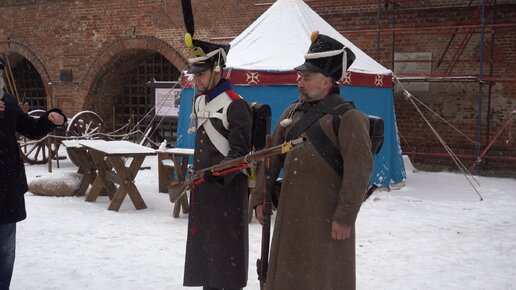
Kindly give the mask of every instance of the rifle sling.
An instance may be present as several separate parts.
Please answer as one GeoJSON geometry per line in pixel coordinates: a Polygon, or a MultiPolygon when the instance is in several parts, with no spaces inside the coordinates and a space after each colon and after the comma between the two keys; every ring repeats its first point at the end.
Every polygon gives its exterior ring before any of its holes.
{"type": "MultiPolygon", "coordinates": [[[[342,176],[343,174],[343,161],[339,150],[331,141],[322,129],[319,122],[317,122],[320,118],[328,114],[334,115],[334,118],[343,114],[349,110],[356,108],[352,102],[347,102],[339,98],[337,99],[333,98],[324,100],[313,106],[309,107],[299,121],[295,123],[291,130],[287,133],[286,140],[291,140],[298,137],[301,133],[306,132],[308,138],[322,157],[336,173],[342,176]]],[[[338,138],[338,129],[335,132],[338,138]]]]}
{"type": "Polygon", "coordinates": [[[311,112],[306,112],[299,121],[294,124],[291,130],[287,133],[286,138],[287,141],[292,140],[299,137],[303,132],[323,116],[326,114],[322,112],[309,111],[311,112]]]}
{"type": "Polygon", "coordinates": [[[320,155],[333,170],[338,174],[342,176],[343,172],[343,160],[340,153],[338,149],[331,141],[321,128],[320,123],[317,122],[306,131],[307,136],[317,151],[320,155]]]}

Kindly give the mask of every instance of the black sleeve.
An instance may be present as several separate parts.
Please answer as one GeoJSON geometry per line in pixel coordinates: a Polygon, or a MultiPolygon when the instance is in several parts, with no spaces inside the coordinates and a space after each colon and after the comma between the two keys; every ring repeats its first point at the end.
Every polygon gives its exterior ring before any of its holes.
{"type": "MultiPolygon", "coordinates": [[[[224,160],[229,160],[247,155],[251,150],[252,119],[252,113],[249,104],[243,99],[239,100],[233,101],[228,109],[227,116],[229,125],[228,128],[229,133],[228,138],[230,148],[228,154],[224,160]]],[[[228,184],[238,172],[234,172],[226,175],[224,175],[224,184],[228,184]]]]}
{"type": "Polygon", "coordinates": [[[229,125],[228,128],[229,133],[228,138],[230,150],[226,159],[232,159],[246,155],[251,151],[252,117],[251,108],[245,100],[241,99],[242,100],[233,101],[229,107],[227,115],[229,125]]]}
{"type": "Polygon", "coordinates": [[[56,112],[60,114],[64,117],[64,121],[66,124],[67,119],[60,109],[52,109],[46,112],[38,118],[34,118],[25,113],[17,106],[13,106],[16,112],[16,128],[17,132],[31,139],[38,139],[43,137],[52,131],[53,131],[56,126],[48,119],[48,114],[51,112],[56,112]]]}

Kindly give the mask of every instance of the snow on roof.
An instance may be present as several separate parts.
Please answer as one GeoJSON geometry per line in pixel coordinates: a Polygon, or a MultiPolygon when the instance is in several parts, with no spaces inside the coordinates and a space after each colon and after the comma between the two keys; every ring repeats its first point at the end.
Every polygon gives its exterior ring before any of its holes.
{"type": "Polygon", "coordinates": [[[373,74],[391,74],[391,71],[379,64],[343,36],[314,11],[303,0],[278,0],[244,31],[231,42],[231,48],[228,55],[227,67],[233,69],[267,71],[291,71],[297,66],[304,62],[304,56],[310,45],[310,34],[317,29],[320,33],[334,38],[350,48],[356,54],[356,60],[349,69],[350,71],[373,74]]]}

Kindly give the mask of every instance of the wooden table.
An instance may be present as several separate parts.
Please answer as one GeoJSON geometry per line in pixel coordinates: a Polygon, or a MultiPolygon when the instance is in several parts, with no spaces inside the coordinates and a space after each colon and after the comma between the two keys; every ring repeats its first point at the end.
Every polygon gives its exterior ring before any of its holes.
{"type": "Polygon", "coordinates": [[[107,191],[111,201],[109,205],[108,210],[118,211],[126,195],[128,194],[136,209],[144,209],[147,207],[135,184],[135,178],[146,156],[155,155],[155,150],[148,147],[143,146],[127,141],[82,140],[78,143],[86,148],[89,152],[96,168],[96,176],[91,189],[86,196],[86,201],[90,202],[94,202],[104,189],[107,191]],[[133,160],[127,167],[126,162],[129,158],[133,160]],[[117,189],[116,183],[119,185],[117,189]]]}
{"type": "MultiPolygon", "coordinates": [[[[66,147],[69,158],[79,167],[77,172],[83,175],[80,185],[79,189],[76,190],[73,195],[76,196],[81,196],[85,195],[89,185],[92,185],[97,176],[96,171],[96,167],[94,162],[89,153],[88,149],[80,144],[80,140],[65,140],[61,142],[66,147]]],[[[108,195],[107,194],[104,190],[104,194],[108,195]]]]}
{"type": "MultiPolygon", "coordinates": [[[[161,150],[156,151],[158,159],[158,173],[159,191],[162,192],[168,193],[168,187],[171,182],[177,181],[179,182],[184,181],[188,170],[189,157],[194,155],[194,149],[180,148],[171,148],[173,149],[161,150]],[[165,162],[168,160],[173,160],[173,167],[165,162]],[[173,168],[171,173],[170,168],[173,168]]],[[[174,219],[178,217],[181,207],[183,208],[183,213],[188,213],[188,198],[185,193],[174,205],[173,214],[174,219]]]]}

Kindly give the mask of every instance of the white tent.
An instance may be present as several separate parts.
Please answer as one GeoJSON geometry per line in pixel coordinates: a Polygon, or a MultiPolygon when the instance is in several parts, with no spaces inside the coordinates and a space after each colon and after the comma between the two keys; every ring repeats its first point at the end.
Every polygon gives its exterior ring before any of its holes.
{"type": "Polygon", "coordinates": [[[370,57],[348,40],[323,19],[302,0],[278,0],[254,22],[230,43],[231,47],[228,56],[227,67],[240,70],[273,71],[289,71],[304,62],[303,56],[310,44],[310,36],[313,31],[318,31],[339,41],[351,49],[356,54],[356,60],[352,65],[349,70],[354,72],[374,74],[391,74],[391,71],[385,68],[370,57]]]}
{"type": "MultiPolygon", "coordinates": [[[[391,72],[375,61],[344,37],[301,0],[279,0],[230,43],[231,47],[227,59],[228,78],[232,81],[234,90],[249,101],[269,104],[272,109],[272,120],[273,126],[278,120],[282,111],[298,97],[297,74],[293,69],[304,62],[304,56],[310,45],[310,36],[313,30],[337,39],[351,49],[356,54],[356,60],[351,66],[341,87],[341,95],[346,99],[354,101],[356,106],[365,113],[381,117],[385,121],[384,144],[381,151],[375,158],[373,182],[385,187],[402,182],[405,176],[395,121],[391,72]]],[[[187,134],[193,94],[192,89],[185,89],[182,94],[178,124],[177,145],[181,147],[194,148],[194,137],[187,134]]]]}

